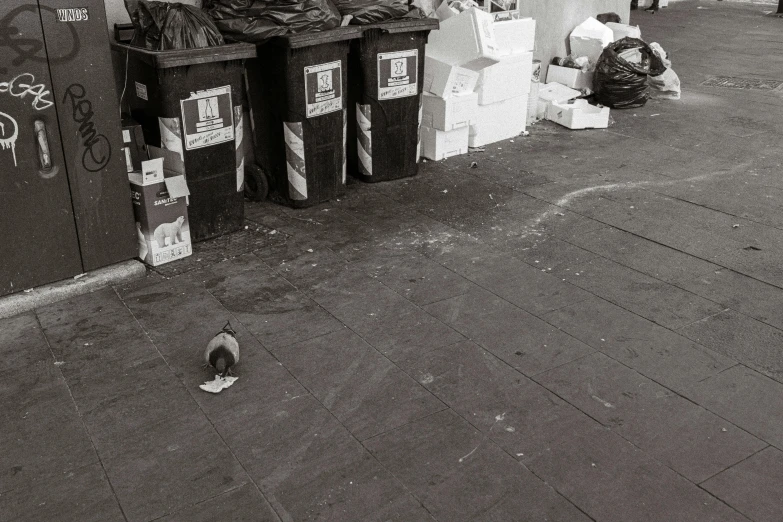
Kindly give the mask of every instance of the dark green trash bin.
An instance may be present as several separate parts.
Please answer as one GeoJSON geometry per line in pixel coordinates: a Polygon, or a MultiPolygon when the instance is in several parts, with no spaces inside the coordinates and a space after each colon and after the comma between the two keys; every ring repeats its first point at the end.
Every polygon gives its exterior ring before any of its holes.
{"type": "Polygon", "coordinates": [[[413,176],[417,174],[419,154],[419,134],[423,85],[425,47],[429,32],[438,28],[438,20],[428,19],[401,19],[363,27],[363,37],[352,42],[349,64],[349,94],[351,102],[349,109],[349,137],[348,142],[349,172],[363,181],[378,182],[413,176]]]}
{"type": "Polygon", "coordinates": [[[115,43],[111,46],[118,55],[114,62],[125,68],[122,109],[142,125],[145,143],[178,152],[184,161],[185,175],[190,193],[188,211],[192,241],[200,241],[238,230],[243,226],[244,210],[242,187],[244,172],[242,148],[243,132],[243,60],[256,56],[256,46],[243,43],[197,49],[154,51],[122,44],[115,43]]]}
{"type": "Polygon", "coordinates": [[[258,47],[258,57],[246,63],[247,88],[254,127],[254,150],[256,161],[264,170],[269,178],[270,196],[273,200],[296,208],[309,206],[330,200],[345,193],[346,157],[345,152],[348,54],[350,40],[361,37],[361,28],[345,27],[328,31],[275,38],[258,47]]]}

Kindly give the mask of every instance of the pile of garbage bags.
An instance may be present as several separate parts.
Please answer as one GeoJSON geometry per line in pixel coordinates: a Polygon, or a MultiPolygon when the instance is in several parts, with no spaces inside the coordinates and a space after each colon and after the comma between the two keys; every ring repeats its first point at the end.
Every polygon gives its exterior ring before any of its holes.
{"type": "Polygon", "coordinates": [[[125,0],[125,4],[135,29],[131,44],[153,50],[187,49],[207,47],[224,44],[224,39],[217,27],[206,13],[197,7],[187,4],[140,0],[125,0]]]}
{"type": "Polygon", "coordinates": [[[666,68],[660,58],[649,45],[640,39],[627,37],[606,46],[603,51],[596,65],[594,76],[594,84],[596,101],[603,105],[618,109],[639,107],[645,105],[650,96],[648,86],[648,77],[656,77],[664,73],[666,68]]]}

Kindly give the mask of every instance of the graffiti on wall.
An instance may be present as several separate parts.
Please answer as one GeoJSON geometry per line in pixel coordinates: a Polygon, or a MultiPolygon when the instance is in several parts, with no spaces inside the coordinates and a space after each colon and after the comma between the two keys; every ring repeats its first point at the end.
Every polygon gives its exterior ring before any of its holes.
{"type": "Polygon", "coordinates": [[[15,148],[19,130],[18,125],[15,119],[6,113],[0,112],[0,150],[6,150],[10,149],[14,162],[14,166],[17,166],[16,152],[15,148]]]}
{"type": "Polygon", "coordinates": [[[96,129],[93,119],[94,113],[91,100],[87,96],[85,88],[81,84],[73,83],[66,91],[62,103],[69,103],[72,110],[72,120],[79,125],[78,130],[84,150],[82,154],[82,165],[88,172],[99,172],[107,166],[111,158],[112,150],[109,140],[96,129]]]}
{"type": "Polygon", "coordinates": [[[36,80],[34,75],[30,73],[24,73],[19,75],[7,82],[0,82],[0,93],[6,93],[13,97],[23,99],[29,95],[32,99],[32,107],[37,110],[44,110],[54,105],[54,102],[48,99],[51,94],[43,83],[35,84],[36,80]]]}

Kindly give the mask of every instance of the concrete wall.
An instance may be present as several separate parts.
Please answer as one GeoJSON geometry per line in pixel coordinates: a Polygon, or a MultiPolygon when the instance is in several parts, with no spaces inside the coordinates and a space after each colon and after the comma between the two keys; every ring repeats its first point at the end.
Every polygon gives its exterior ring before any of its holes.
{"type": "Polygon", "coordinates": [[[607,12],[614,12],[618,14],[624,23],[628,23],[630,12],[630,0],[522,0],[520,7],[521,15],[533,17],[536,21],[536,49],[534,56],[542,62],[542,81],[545,77],[548,64],[554,56],[564,56],[568,53],[567,48],[568,36],[573,29],[588,17],[607,12]]]}

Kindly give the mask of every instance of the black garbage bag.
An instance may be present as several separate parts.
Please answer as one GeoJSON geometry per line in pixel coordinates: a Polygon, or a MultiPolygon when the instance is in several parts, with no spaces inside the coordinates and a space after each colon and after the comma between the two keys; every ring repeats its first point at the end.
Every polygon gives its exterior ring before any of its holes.
{"type": "Polygon", "coordinates": [[[406,16],[409,10],[408,0],[333,0],[336,7],[342,16],[353,16],[349,24],[356,25],[366,25],[385,21],[406,16]]]}
{"type": "Polygon", "coordinates": [[[663,73],[665,68],[661,60],[645,42],[639,39],[627,37],[608,45],[603,51],[597,63],[594,75],[595,99],[599,104],[619,109],[642,107],[649,98],[649,91],[647,79],[649,75],[657,76],[663,73]],[[622,58],[619,54],[632,49],[638,49],[641,55],[641,63],[632,63],[622,58]]]}
{"type": "Polygon", "coordinates": [[[223,35],[229,40],[253,43],[261,43],[275,36],[330,30],[340,26],[342,16],[330,0],[204,0],[204,7],[223,35]]]}
{"type": "Polygon", "coordinates": [[[186,4],[141,0],[126,0],[126,7],[130,15],[135,28],[134,37],[131,44],[144,47],[152,50],[165,50],[201,48],[225,44],[224,39],[210,17],[200,9],[194,6],[186,4]]]}

